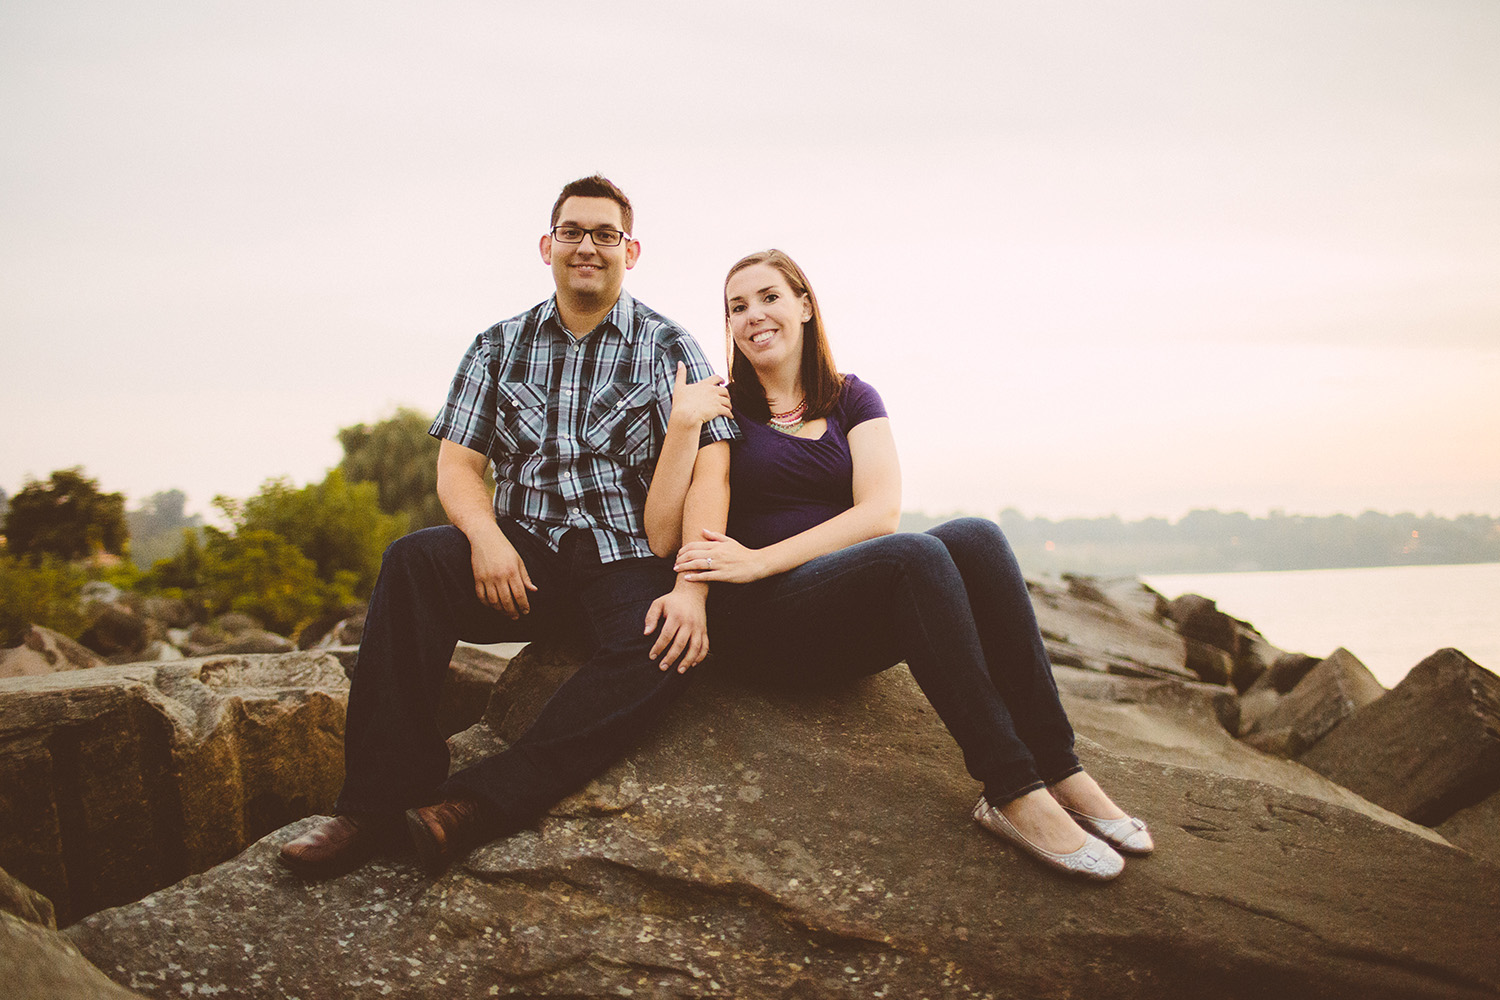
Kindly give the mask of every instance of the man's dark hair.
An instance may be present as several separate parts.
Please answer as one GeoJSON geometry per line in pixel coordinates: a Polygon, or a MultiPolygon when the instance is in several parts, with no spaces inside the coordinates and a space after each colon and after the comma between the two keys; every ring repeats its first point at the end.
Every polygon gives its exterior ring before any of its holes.
{"type": "Polygon", "coordinates": [[[629,235],[633,230],[633,210],[629,199],[619,187],[599,173],[570,182],[564,186],[553,207],[551,215],[551,224],[556,227],[564,202],[571,197],[606,198],[615,201],[621,208],[623,231],[629,235]]]}

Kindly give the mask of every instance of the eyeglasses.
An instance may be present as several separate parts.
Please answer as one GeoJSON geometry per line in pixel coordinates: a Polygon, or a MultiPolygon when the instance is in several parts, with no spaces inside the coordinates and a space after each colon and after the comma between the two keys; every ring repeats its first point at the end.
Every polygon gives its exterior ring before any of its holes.
{"type": "Polygon", "coordinates": [[[613,247],[618,245],[630,236],[615,229],[607,228],[589,229],[573,226],[554,226],[551,230],[552,237],[559,242],[570,244],[577,244],[582,242],[585,236],[591,236],[594,245],[602,247],[613,247]]]}

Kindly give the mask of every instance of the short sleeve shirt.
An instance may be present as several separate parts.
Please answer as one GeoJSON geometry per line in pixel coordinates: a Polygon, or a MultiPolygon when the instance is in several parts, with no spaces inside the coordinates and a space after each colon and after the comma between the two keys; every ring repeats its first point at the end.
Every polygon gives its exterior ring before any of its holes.
{"type": "MultiPolygon", "coordinates": [[[[614,308],[594,330],[576,341],[561,323],[554,297],[481,333],[468,348],[450,387],[449,397],[428,432],[484,454],[494,463],[496,517],[510,517],[556,550],[568,530],[587,529],[594,535],[602,562],[651,556],[644,525],[645,498],[666,428],[677,363],[686,363],[689,382],[706,378],[714,373],[696,340],[679,326],[622,292],[614,308]]],[[[716,418],[704,425],[699,443],[738,439],[740,431],[728,418],[716,418]]]]}
{"type": "Polygon", "coordinates": [[[819,438],[803,438],[785,434],[736,410],[735,416],[744,437],[731,445],[729,535],[746,546],[758,549],[804,531],[853,507],[853,464],[847,436],[850,429],[868,420],[888,416],[877,390],[853,375],[845,374],[837,403],[827,417],[827,429],[819,438]]]}

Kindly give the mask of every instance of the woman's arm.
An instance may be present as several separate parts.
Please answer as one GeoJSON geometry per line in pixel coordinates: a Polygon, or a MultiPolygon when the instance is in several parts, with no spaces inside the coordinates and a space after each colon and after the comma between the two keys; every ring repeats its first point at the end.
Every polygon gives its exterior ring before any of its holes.
{"type": "MultiPolygon", "coordinates": [[[[660,623],[660,633],[649,654],[653,660],[661,656],[660,669],[669,670],[675,663],[680,673],[699,663],[709,652],[706,605],[708,583],[689,581],[685,573],[678,573],[673,590],[652,603],[644,622],[645,634],[651,634],[660,623]]],[[[726,523],[729,498],[729,446],[727,442],[711,442],[698,451],[690,487],[683,507],[682,520],[686,530],[695,534],[721,532],[726,523]]]]}
{"type": "Polygon", "coordinates": [[[853,469],[853,507],[828,520],[763,549],[750,549],[716,531],[704,530],[698,540],[690,541],[680,550],[675,567],[686,580],[696,582],[748,582],[790,570],[812,559],[864,540],[895,532],[900,518],[900,476],[899,463],[888,417],[863,421],[848,432],[853,469]]]}
{"type": "Polygon", "coordinates": [[[720,416],[731,417],[728,391],[719,375],[692,384],[688,384],[686,366],[679,361],[676,371],[671,409],[663,443],[648,491],[644,514],[648,544],[655,555],[670,559],[681,543],[684,505],[693,476],[701,427],[707,420],[720,416]]]}

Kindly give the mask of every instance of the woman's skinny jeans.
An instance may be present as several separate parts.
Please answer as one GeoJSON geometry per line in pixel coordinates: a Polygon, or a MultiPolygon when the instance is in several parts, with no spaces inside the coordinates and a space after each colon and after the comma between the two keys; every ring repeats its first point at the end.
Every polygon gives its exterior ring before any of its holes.
{"type": "Polygon", "coordinates": [[[899,533],[871,539],[812,560],[786,573],[744,585],[715,584],[710,597],[710,634],[714,652],[738,672],[787,681],[817,681],[874,674],[903,660],[961,749],[970,775],[983,784],[985,797],[996,807],[1083,769],[1073,751],[1074,735],[1059,698],[1022,572],[999,526],[981,518],[960,518],[921,533],[899,533]]]}

